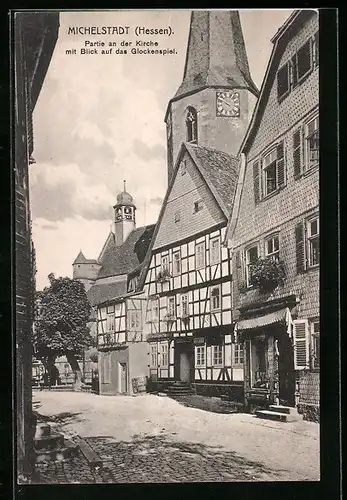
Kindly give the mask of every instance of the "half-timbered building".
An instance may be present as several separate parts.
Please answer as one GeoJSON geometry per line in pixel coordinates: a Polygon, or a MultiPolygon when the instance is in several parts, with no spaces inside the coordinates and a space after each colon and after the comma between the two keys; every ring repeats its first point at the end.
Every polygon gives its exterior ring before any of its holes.
{"type": "Polygon", "coordinates": [[[233,213],[227,230],[227,241],[232,252],[232,263],[234,271],[234,288],[233,301],[238,339],[244,341],[245,397],[247,405],[266,405],[275,401],[290,406],[299,405],[306,414],[317,414],[319,405],[319,156],[318,13],[310,10],[294,12],[273,38],[273,50],[253,118],[241,148],[240,180],[235,198],[233,213]]]}
{"type": "Polygon", "coordinates": [[[142,295],[145,299],[143,328],[149,343],[149,372],[152,386],[165,389],[171,382],[178,381],[192,385],[199,394],[237,393],[243,385],[242,351],[238,345],[232,343],[232,277],[228,249],[222,246],[228,217],[230,213],[230,201],[236,188],[238,161],[231,155],[194,144],[183,143],[181,148],[153,238],[149,254],[149,265],[143,272],[144,286],[142,295]]]}
{"type": "Polygon", "coordinates": [[[94,322],[97,339],[99,374],[99,386],[100,394],[114,395],[119,394],[131,394],[138,391],[139,380],[145,380],[148,374],[148,345],[143,335],[143,315],[144,301],[137,296],[139,277],[144,259],[154,230],[154,225],[136,228],[135,214],[136,208],[131,195],[127,193],[124,185],[124,191],[117,196],[117,203],[114,207],[114,229],[108,236],[97,260],[86,259],[81,252],[74,264],[74,275],[76,279],[83,279],[87,287],[87,295],[93,309],[94,322]]]}

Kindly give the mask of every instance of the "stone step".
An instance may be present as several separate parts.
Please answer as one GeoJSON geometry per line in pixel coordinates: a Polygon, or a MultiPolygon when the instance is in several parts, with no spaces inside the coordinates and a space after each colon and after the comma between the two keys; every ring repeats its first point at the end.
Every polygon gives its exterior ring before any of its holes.
{"type": "Polygon", "coordinates": [[[64,437],[63,435],[59,433],[55,433],[51,432],[50,435],[46,436],[42,436],[34,439],[34,446],[36,450],[53,450],[58,447],[62,448],[64,445],[64,437]]]}
{"type": "Polygon", "coordinates": [[[256,417],[266,419],[277,421],[287,422],[288,420],[288,415],[284,413],[266,410],[257,410],[256,413],[256,417]]]}
{"type": "Polygon", "coordinates": [[[36,428],[35,439],[39,439],[42,437],[47,437],[51,435],[51,426],[48,424],[38,424],[36,428]]]}
{"type": "Polygon", "coordinates": [[[290,414],[297,413],[297,409],[294,407],[292,407],[286,406],[273,404],[269,406],[269,410],[272,411],[288,414],[290,414]]]}
{"type": "Polygon", "coordinates": [[[70,441],[65,439],[63,447],[59,447],[55,449],[49,450],[35,450],[36,458],[36,463],[48,462],[53,461],[61,461],[66,459],[78,453],[78,446],[70,441]]]}

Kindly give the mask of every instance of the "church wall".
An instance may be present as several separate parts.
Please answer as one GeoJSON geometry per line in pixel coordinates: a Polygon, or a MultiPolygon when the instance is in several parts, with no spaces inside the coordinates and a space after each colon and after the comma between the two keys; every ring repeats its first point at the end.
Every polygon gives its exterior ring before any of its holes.
{"type": "Polygon", "coordinates": [[[198,145],[214,148],[230,154],[236,156],[248,126],[249,121],[255,105],[256,98],[244,89],[234,89],[239,92],[240,104],[240,117],[216,117],[216,92],[225,90],[226,89],[206,89],[173,102],[171,105],[172,127],[173,147],[173,164],[177,157],[181,143],[186,141],[186,127],[185,122],[187,110],[190,105],[197,110],[198,120],[198,145]]]}

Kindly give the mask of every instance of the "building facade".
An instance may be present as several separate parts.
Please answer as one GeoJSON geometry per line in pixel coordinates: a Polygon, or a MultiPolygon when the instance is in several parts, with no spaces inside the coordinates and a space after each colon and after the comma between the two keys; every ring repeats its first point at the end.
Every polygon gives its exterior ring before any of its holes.
{"type": "Polygon", "coordinates": [[[59,13],[15,13],[14,24],[14,112],[13,118],[15,155],[13,176],[15,191],[15,274],[14,278],[16,311],[15,334],[16,352],[15,356],[16,370],[16,411],[17,451],[17,475],[20,483],[30,479],[33,463],[33,439],[35,431],[35,423],[32,412],[31,378],[32,374],[32,327],[34,316],[35,286],[35,253],[32,240],[29,192],[29,165],[35,161],[32,156],[34,149],[32,114],[43,84],[58,36],[59,24],[59,13]]]}
{"type": "Polygon", "coordinates": [[[235,156],[245,134],[258,92],[250,75],[238,11],[201,11],[192,13],[183,81],[175,95],[169,102],[165,119],[167,125],[168,187],[141,279],[142,295],[146,300],[144,329],[150,346],[149,369],[151,383],[158,388],[169,386],[174,381],[192,385],[200,394],[227,394],[240,398],[243,390],[243,347],[234,343],[232,304],[232,272],[228,249],[222,246],[236,188],[239,166],[235,156]]]}
{"type": "Polygon", "coordinates": [[[143,263],[154,229],[154,225],[136,228],[136,221],[135,217],[136,209],[132,196],[127,192],[124,184],[124,191],[119,194],[114,209],[114,227],[108,236],[99,256],[96,260],[85,258],[81,252],[75,260],[73,265],[75,278],[84,282],[87,289],[87,295],[93,310],[93,330],[96,335],[98,354],[99,388],[100,394],[112,395],[123,394],[132,394],[138,392],[140,386],[146,388],[145,382],[148,372],[148,345],[143,334],[143,300],[137,296],[139,279],[143,263]]]}
{"type": "Polygon", "coordinates": [[[235,198],[233,214],[228,226],[226,241],[231,252],[234,275],[233,304],[237,322],[235,329],[239,340],[244,342],[244,377],[245,399],[248,406],[277,402],[291,406],[296,405],[313,418],[318,418],[319,404],[319,131],[319,103],[318,14],[314,11],[295,11],[273,38],[273,50],[253,118],[241,148],[240,181],[235,198]]]}

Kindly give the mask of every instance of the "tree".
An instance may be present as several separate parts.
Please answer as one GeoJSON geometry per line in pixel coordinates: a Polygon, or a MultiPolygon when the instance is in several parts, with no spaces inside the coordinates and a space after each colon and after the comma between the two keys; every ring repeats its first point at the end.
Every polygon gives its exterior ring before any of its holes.
{"type": "Polygon", "coordinates": [[[75,388],[80,388],[82,381],[82,375],[77,359],[84,349],[92,346],[95,342],[87,326],[91,310],[83,284],[77,280],[67,278],[56,278],[52,272],[48,277],[50,285],[40,292],[38,297],[39,305],[39,313],[35,322],[34,335],[34,340],[36,351],[35,356],[41,360],[50,372],[57,357],[65,355],[75,375],[75,388]]]}

